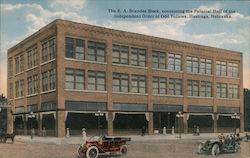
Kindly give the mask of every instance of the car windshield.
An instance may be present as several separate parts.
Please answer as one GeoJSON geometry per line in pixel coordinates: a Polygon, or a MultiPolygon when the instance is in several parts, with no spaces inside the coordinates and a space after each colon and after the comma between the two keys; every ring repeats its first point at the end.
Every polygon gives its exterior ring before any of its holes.
{"type": "Polygon", "coordinates": [[[99,141],[100,139],[100,137],[98,136],[93,136],[89,138],[88,141],[99,141]]]}

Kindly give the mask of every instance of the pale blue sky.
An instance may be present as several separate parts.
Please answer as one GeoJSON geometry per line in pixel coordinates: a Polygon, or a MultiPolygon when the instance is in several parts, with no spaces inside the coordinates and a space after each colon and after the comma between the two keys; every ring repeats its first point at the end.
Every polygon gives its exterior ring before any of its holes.
{"type": "Polygon", "coordinates": [[[166,38],[216,47],[243,52],[244,60],[244,87],[250,88],[250,84],[249,80],[250,76],[249,53],[250,15],[250,5],[249,1],[184,1],[144,0],[70,0],[72,1],[64,0],[1,0],[1,18],[0,31],[1,35],[0,70],[0,93],[6,93],[6,67],[7,63],[6,56],[7,49],[11,47],[26,37],[52,21],[59,18],[101,26],[149,35],[166,38]],[[108,9],[153,9],[180,10],[207,9],[229,9],[237,11],[235,14],[231,14],[233,18],[229,19],[155,19],[133,20],[129,19],[125,20],[113,18],[112,14],[108,13],[108,9]]]}

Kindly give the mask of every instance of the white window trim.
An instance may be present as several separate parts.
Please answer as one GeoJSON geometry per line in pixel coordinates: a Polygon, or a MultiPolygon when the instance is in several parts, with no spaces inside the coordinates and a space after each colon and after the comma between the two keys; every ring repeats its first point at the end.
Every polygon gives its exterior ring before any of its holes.
{"type": "Polygon", "coordinates": [[[53,90],[44,91],[39,94],[44,94],[54,92],[57,90],[55,89],[51,89],[53,90]]]}
{"type": "Polygon", "coordinates": [[[56,58],[49,60],[40,64],[40,66],[46,65],[47,64],[56,60],[56,58]]]}

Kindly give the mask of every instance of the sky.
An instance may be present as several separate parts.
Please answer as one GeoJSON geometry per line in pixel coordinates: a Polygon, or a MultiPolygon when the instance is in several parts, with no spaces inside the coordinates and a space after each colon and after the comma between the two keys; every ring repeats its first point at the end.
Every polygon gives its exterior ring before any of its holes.
{"type": "MultiPolygon", "coordinates": [[[[243,84],[244,88],[250,88],[250,29],[250,1],[217,1],[213,0],[207,1],[192,0],[188,1],[178,0],[173,1],[153,0],[91,0],[4,0],[0,0],[0,7],[1,11],[0,22],[0,94],[4,92],[5,96],[7,92],[6,86],[7,82],[7,50],[27,37],[56,19],[63,19],[121,30],[171,39],[220,48],[242,52],[243,54],[243,63],[244,73],[243,84]],[[207,19],[199,18],[127,18],[114,18],[114,15],[119,13],[109,12],[109,8],[116,11],[119,9],[123,11],[124,9],[145,10],[149,9],[162,11],[163,10],[202,10],[206,11],[211,10],[225,10],[225,12],[215,14],[222,16],[230,14],[231,18],[211,18],[207,19]],[[234,11],[229,14],[229,10],[234,11]]],[[[211,16],[211,13],[192,13],[192,15],[198,16],[205,15],[211,16]]],[[[181,14],[174,15],[190,15],[190,13],[181,14]]],[[[127,16],[127,13],[122,14],[127,16]]]]}

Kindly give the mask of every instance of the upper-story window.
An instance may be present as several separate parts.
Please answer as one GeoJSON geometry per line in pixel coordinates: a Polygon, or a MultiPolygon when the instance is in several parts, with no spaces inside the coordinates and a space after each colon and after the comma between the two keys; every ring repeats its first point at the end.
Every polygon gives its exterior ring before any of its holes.
{"type": "Polygon", "coordinates": [[[166,69],[166,54],[163,52],[155,51],[154,50],[152,54],[153,68],[166,69]]]}
{"type": "Polygon", "coordinates": [[[106,61],[106,47],[105,43],[100,42],[88,41],[88,50],[87,59],[91,61],[104,62],[106,61]]]}
{"type": "Polygon", "coordinates": [[[228,90],[229,88],[229,98],[238,99],[239,97],[239,86],[238,85],[230,84],[229,84],[228,88],[229,86],[228,90]]]}
{"type": "Polygon", "coordinates": [[[15,74],[16,74],[20,73],[24,71],[24,57],[23,53],[15,57],[15,74]]]}
{"type": "Polygon", "coordinates": [[[222,61],[216,61],[216,75],[219,76],[226,76],[227,74],[227,63],[222,61]]]}
{"type": "Polygon", "coordinates": [[[147,93],[147,87],[146,80],[146,76],[134,75],[132,75],[131,80],[131,92],[138,93],[147,93]]]}
{"type": "Polygon", "coordinates": [[[9,94],[8,92],[9,96],[8,97],[12,99],[13,97],[13,83],[9,83],[9,94]]]}
{"type": "Polygon", "coordinates": [[[113,92],[129,92],[129,75],[127,74],[117,73],[113,73],[113,92]]]}
{"type": "Polygon", "coordinates": [[[113,63],[116,63],[128,65],[129,63],[129,47],[127,46],[125,46],[113,44],[112,46],[113,54],[112,52],[113,63]]]}
{"type": "Polygon", "coordinates": [[[168,56],[168,69],[170,70],[181,71],[181,55],[169,53],[168,56]]]}
{"type": "Polygon", "coordinates": [[[200,73],[203,74],[208,74],[208,75],[212,74],[212,60],[210,59],[202,59],[204,58],[200,59],[200,73]]]}
{"type": "Polygon", "coordinates": [[[32,77],[33,76],[31,76],[27,78],[27,83],[28,91],[28,95],[32,94],[33,86],[32,80],[33,82],[32,77]]]}
{"type": "Polygon", "coordinates": [[[85,47],[84,49],[85,41],[81,39],[72,38],[68,37],[66,37],[65,40],[65,49],[66,51],[65,56],[68,58],[72,58],[80,60],[83,60],[84,58],[84,53],[85,47]]]}
{"type": "Polygon", "coordinates": [[[180,79],[173,78],[169,78],[168,89],[168,94],[171,95],[182,95],[182,80],[180,79]]]}
{"type": "Polygon", "coordinates": [[[203,97],[212,97],[212,83],[208,81],[201,81],[200,92],[200,96],[203,97]]]}
{"type": "Polygon", "coordinates": [[[105,91],[106,89],[106,76],[105,72],[95,71],[88,71],[88,90],[89,90],[105,91]]]}
{"type": "Polygon", "coordinates": [[[221,83],[217,83],[217,98],[227,98],[227,84],[221,83]]]}
{"type": "Polygon", "coordinates": [[[53,39],[49,39],[49,40],[44,42],[42,45],[42,62],[44,62],[54,59],[56,56],[56,43],[55,38],[51,38],[53,39]]]}
{"type": "Polygon", "coordinates": [[[198,73],[199,71],[199,59],[196,57],[187,57],[187,72],[198,73]]]}
{"type": "Polygon", "coordinates": [[[228,63],[228,76],[231,77],[238,78],[238,70],[239,72],[238,68],[238,64],[234,63],[228,63]]]}
{"type": "Polygon", "coordinates": [[[15,84],[15,96],[16,98],[20,97],[19,83],[19,81],[16,81],[15,84]]]}
{"type": "Polygon", "coordinates": [[[38,75],[34,75],[33,78],[33,85],[34,83],[33,89],[33,93],[36,93],[34,94],[38,93],[39,88],[38,75]]]}
{"type": "Polygon", "coordinates": [[[13,76],[13,61],[11,57],[9,60],[8,58],[8,73],[9,77],[13,76]]]}
{"type": "Polygon", "coordinates": [[[199,96],[199,81],[193,80],[188,80],[188,96],[199,96]]]}
{"type": "Polygon", "coordinates": [[[46,71],[47,72],[43,72],[42,75],[42,91],[48,91],[48,72],[46,71]]]}
{"type": "Polygon", "coordinates": [[[134,48],[133,46],[131,49],[131,65],[136,66],[146,67],[146,62],[147,56],[146,49],[134,48]]]}
{"type": "Polygon", "coordinates": [[[161,77],[153,77],[153,94],[167,94],[167,78],[161,77]]]}
{"type": "Polygon", "coordinates": [[[74,89],[83,90],[84,88],[84,70],[76,69],[71,69],[67,68],[65,73],[66,77],[65,88],[68,89],[74,89]]]}
{"type": "Polygon", "coordinates": [[[39,63],[38,58],[39,60],[38,55],[38,50],[36,46],[35,48],[29,49],[27,52],[27,67],[28,69],[38,65],[39,63]]]}
{"type": "Polygon", "coordinates": [[[33,64],[32,59],[32,50],[29,50],[27,53],[27,57],[28,63],[27,61],[27,66],[28,70],[30,68],[32,68],[32,62],[33,64]]]}

